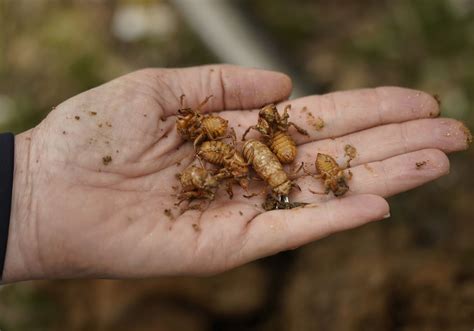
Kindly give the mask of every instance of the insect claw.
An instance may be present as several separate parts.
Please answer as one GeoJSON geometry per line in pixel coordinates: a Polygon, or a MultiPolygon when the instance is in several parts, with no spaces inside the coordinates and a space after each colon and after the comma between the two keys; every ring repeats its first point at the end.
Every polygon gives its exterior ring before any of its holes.
{"type": "Polygon", "coordinates": [[[207,96],[197,107],[196,109],[199,113],[200,112],[202,107],[212,98],[213,98],[213,95],[211,95],[207,96]]]}
{"type": "Polygon", "coordinates": [[[289,201],[289,197],[286,195],[281,195],[280,198],[280,202],[282,202],[286,204],[287,204],[291,201],[289,201]]]}
{"type": "Polygon", "coordinates": [[[309,192],[313,194],[320,195],[326,195],[329,193],[327,192],[317,192],[310,189],[308,189],[309,192]]]}
{"type": "Polygon", "coordinates": [[[180,105],[181,109],[184,109],[185,107],[185,100],[186,98],[185,94],[182,94],[180,97],[180,105]]]}

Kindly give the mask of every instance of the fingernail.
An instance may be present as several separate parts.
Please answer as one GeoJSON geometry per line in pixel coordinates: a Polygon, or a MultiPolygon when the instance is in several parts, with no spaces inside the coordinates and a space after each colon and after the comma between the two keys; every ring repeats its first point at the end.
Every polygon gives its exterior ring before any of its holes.
{"type": "Polygon", "coordinates": [[[392,214],[388,213],[384,215],[383,218],[383,219],[387,219],[391,217],[391,215],[392,214]]]}

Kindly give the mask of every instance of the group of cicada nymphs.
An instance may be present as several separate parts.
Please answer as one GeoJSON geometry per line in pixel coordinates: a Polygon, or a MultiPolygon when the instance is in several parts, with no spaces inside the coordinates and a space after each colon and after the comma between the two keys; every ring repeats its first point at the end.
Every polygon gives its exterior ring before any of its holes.
{"type": "Polygon", "coordinates": [[[291,105],[287,105],[281,115],[274,104],[267,105],[259,111],[257,124],[247,128],[242,137],[241,142],[237,141],[236,133],[226,119],[211,113],[202,113],[201,110],[212,96],[208,97],[195,108],[186,107],[184,94],[181,98],[181,107],[178,111],[176,122],[178,134],[185,140],[193,143],[195,154],[197,161],[186,168],[177,175],[181,185],[177,205],[183,202],[198,199],[211,201],[215,198],[217,189],[224,184],[229,198],[233,198],[233,185],[239,185],[245,192],[244,197],[249,198],[267,193],[266,199],[262,206],[265,210],[280,209],[288,209],[305,205],[305,203],[289,202],[289,196],[293,188],[299,188],[294,179],[295,175],[303,168],[306,175],[322,180],[326,192],[319,192],[309,191],[315,194],[327,194],[331,191],[337,197],[345,194],[350,189],[346,181],[351,178],[343,172],[355,155],[355,149],[351,145],[346,146],[346,155],[348,155],[347,147],[350,146],[353,154],[348,161],[346,167],[340,167],[333,157],[326,154],[318,153],[315,161],[316,175],[309,172],[302,163],[292,175],[285,170],[283,165],[293,163],[297,155],[297,145],[288,128],[293,127],[299,134],[309,136],[308,132],[289,120],[289,112],[291,105]],[[249,188],[250,183],[257,180],[265,182],[265,186],[260,192],[250,193],[249,188]],[[260,139],[246,139],[247,134],[253,129],[259,133],[260,139]],[[207,169],[206,163],[212,164],[213,169],[207,169]]]}

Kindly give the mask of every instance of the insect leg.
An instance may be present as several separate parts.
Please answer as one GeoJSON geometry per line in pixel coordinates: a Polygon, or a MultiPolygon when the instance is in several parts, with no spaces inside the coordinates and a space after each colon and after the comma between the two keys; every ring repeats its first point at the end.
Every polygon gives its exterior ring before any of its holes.
{"type": "Polygon", "coordinates": [[[291,104],[288,104],[284,109],[283,114],[280,120],[283,121],[287,121],[289,117],[288,111],[291,109],[291,104]]]}
{"type": "Polygon", "coordinates": [[[330,192],[327,191],[323,192],[317,192],[310,189],[308,189],[309,192],[313,194],[320,195],[326,195],[330,192]]]}
{"type": "Polygon", "coordinates": [[[213,96],[214,95],[210,95],[208,96],[197,106],[196,111],[198,112],[202,111],[201,110],[204,106],[213,96]]]}
{"type": "Polygon", "coordinates": [[[205,165],[204,165],[200,156],[199,154],[200,153],[196,154],[196,157],[200,165],[203,169],[205,169],[205,165]]]}
{"type": "Polygon", "coordinates": [[[301,134],[304,135],[309,136],[309,133],[304,129],[300,127],[294,123],[293,122],[289,122],[288,125],[288,129],[291,125],[292,126],[301,134]]]}
{"type": "Polygon", "coordinates": [[[228,180],[230,181],[227,181],[226,187],[226,191],[229,196],[230,200],[231,198],[232,200],[233,196],[232,181],[228,180]]]}
{"type": "Polygon", "coordinates": [[[206,133],[202,132],[195,138],[197,139],[195,139],[193,144],[195,152],[197,150],[197,146],[199,145],[206,135],[206,133]]]}
{"type": "Polygon", "coordinates": [[[310,176],[314,178],[315,179],[321,179],[322,177],[322,175],[320,174],[316,175],[312,173],[308,170],[307,171],[306,165],[303,161],[303,168],[302,168],[304,173],[305,173],[306,176],[310,176]]]}
{"type": "Polygon", "coordinates": [[[195,199],[200,196],[199,192],[195,191],[188,191],[186,192],[181,192],[178,196],[178,202],[174,205],[179,206],[183,201],[195,199]]]}
{"type": "Polygon", "coordinates": [[[253,193],[249,195],[243,195],[244,197],[249,199],[253,197],[261,195],[265,193],[267,188],[265,186],[261,191],[257,193],[253,193]]]}
{"type": "Polygon", "coordinates": [[[348,170],[346,178],[347,180],[351,180],[353,176],[353,174],[351,170],[348,170]]]}
{"type": "Polygon", "coordinates": [[[301,164],[289,174],[289,178],[294,179],[292,178],[296,178],[296,176],[304,167],[304,162],[301,162],[301,164]]]}
{"type": "Polygon", "coordinates": [[[185,109],[186,107],[185,103],[186,103],[185,101],[186,97],[183,93],[180,97],[180,105],[181,109],[185,109]]]}
{"type": "Polygon", "coordinates": [[[253,129],[257,131],[258,131],[258,130],[257,126],[250,126],[244,133],[242,137],[242,141],[246,141],[245,140],[246,135],[250,132],[251,129],[253,129]]]}

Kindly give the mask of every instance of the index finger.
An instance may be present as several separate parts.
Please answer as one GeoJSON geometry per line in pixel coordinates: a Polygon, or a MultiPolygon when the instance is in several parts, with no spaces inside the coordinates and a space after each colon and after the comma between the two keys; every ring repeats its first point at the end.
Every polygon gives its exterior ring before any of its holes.
{"type": "MultiPolygon", "coordinates": [[[[315,95],[283,102],[277,106],[281,112],[286,105],[291,104],[290,116],[289,120],[306,130],[310,134],[306,136],[296,133],[292,135],[295,141],[299,144],[327,138],[333,138],[384,124],[397,123],[424,118],[435,117],[439,116],[439,106],[434,97],[425,92],[399,87],[377,87],[379,88],[364,89],[336,92],[323,95],[315,95]]],[[[222,116],[235,125],[237,134],[241,135],[246,128],[257,123],[258,110],[240,112],[221,112],[222,116]]]]}
{"type": "Polygon", "coordinates": [[[291,92],[292,86],[291,79],[285,74],[278,72],[231,65],[219,64],[185,68],[167,69],[145,69],[137,73],[144,75],[145,80],[152,82],[155,100],[161,107],[165,116],[175,115],[181,106],[180,101],[181,94],[186,96],[186,107],[195,108],[209,96],[214,96],[202,107],[201,112],[208,112],[239,109],[254,109],[270,103],[275,103],[287,99],[291,92]]]}

